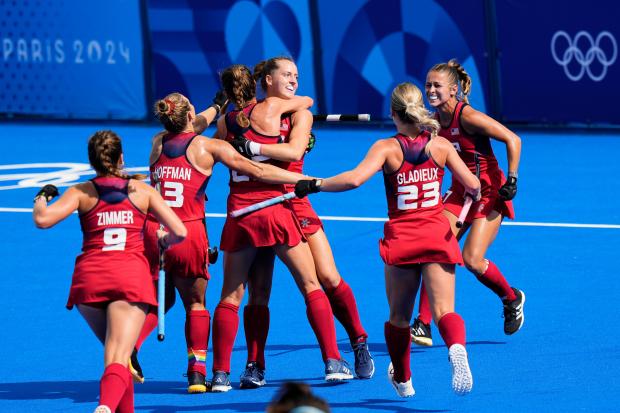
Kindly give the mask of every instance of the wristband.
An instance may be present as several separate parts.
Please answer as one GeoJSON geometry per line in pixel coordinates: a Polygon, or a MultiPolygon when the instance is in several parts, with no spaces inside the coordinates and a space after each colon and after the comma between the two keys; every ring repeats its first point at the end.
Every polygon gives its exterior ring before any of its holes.
{"type": "Polygon", "coordinates": [[[508,177],[512,177],[516,179],[518,179],[518,173],[516,172],[509,172],[508,175],[508,177]]]}
{"type": "Polygon", "coordinates": [[[316,179],[316,184],[315,184],[318,191],[321,191],[321,187],[323,182],[323,179],[316,179]]]}
{"type": "Polygon", "coordinates": [[[249,148],[253,156],[260,155],[261,153],[261,147],[262,145],[256,142],[252,141],[250,141],[249,146],[249,148]]]}
{"type": "Polygon", "coordinates": [[[218,114],[221,110],[221,109],[220,105],[219,105],[215,103],[213,103],[210,107],[214,108],[218,114]]]}

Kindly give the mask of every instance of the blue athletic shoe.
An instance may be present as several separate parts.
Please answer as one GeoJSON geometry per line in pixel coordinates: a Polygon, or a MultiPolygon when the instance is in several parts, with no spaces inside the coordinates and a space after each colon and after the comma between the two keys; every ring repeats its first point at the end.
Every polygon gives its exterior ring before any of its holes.
{"type": "Polygon", "coordinates": [[[232,389],[230,382],[229,375],[230,374],[222,371],[215,371],[211,383],[211,392],[226,392],[232,389]]]}
{"type": "Polygon", "coordinates": [[[353,379],[353,375],[347,362],[342,359],[338,360],[334,359],[328,359],[325,364],[325,381],[341,381],[346,380],[353,379]]]}
{"type": "Polygon", "coordinates": [[[375,370],[374,361],[369,351],[368,346],[366,341],[362,341],[357,343],[353,345],[353,348],[355,360],[355,372],[358,378],[363,379],[370,379],[373,375],[375,370]]]}
{"type": "Polygon", "coordinates": [[[240,377],[240,388],[247,389],[253,389],[261,387],[266,384],[265,375],[265,371],[259,368],[256,362],[248,363],[244,372],[240,377]]]}

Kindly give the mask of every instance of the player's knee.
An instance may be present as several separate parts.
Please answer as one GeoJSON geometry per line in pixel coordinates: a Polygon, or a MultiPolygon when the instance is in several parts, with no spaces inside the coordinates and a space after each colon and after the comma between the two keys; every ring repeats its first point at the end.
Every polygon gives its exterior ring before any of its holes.
{"type": "Polygon", "coordinates": [[[464,264],[467,269],[475,274],[482,274],[486,269],[486,263],[483,258],[477,254],[464,252],[463,255],[464,264]]]}
{"type": "Polygon", "coordinates": [[[438,324],[442,317],[449,313],[455,312],[454,311],[454,306],[452,305],[444,305],[432,310],[433,314],[433,320],[434,320],[436,324],[438,324]]]}
{"type": "Polygon", "coordinates": [[[325,272],[317,271],[317,275],[320,283],[326,291],[331,291],[335,289],[340,285],[341,279],[340,275],[336,272],[325,272]]]}

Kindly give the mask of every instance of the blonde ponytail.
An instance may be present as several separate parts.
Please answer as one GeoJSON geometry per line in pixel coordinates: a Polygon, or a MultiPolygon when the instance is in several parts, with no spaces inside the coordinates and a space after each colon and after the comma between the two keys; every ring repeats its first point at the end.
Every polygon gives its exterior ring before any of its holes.
{"type": "Polygon", "coordinates": [[[398,85],[393,91],[391,97],[391,106],[392,110],[403,122],[417,125],[421,129],[428,130],[434,135],[439,129],[439,124],[437,120],[433,118],[432,114],[424,105],[421,90],[412,83],[406,82],[398,85]]]}

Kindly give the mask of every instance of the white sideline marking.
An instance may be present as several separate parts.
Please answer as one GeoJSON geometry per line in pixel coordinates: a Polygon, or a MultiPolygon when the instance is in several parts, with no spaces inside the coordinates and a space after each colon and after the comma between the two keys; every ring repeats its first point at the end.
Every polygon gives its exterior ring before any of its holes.
{"type": "MultiPolygon", "coordinates": [[[[574,228],[616,229],[620,229],[620,225],[614,224],[589,224],[567,223],[556,223],[534,222],[503,222],[502,225],[509,226],[549,227],[574,228]]],[[[340,216],[319,216],[320,220],[331,221],[343,221],[366,222],[383,222],[387,221],[387,218],[340,216]]],[[[18,212],[31,213],[33,208],[14,208],[0,207],[0,212],[18,212]]],[[[226,218],[226,213],[206,213],[205,216],[212,218],[226,218]]]]}

